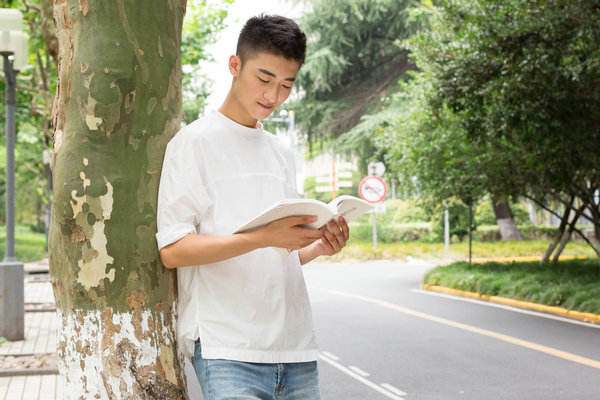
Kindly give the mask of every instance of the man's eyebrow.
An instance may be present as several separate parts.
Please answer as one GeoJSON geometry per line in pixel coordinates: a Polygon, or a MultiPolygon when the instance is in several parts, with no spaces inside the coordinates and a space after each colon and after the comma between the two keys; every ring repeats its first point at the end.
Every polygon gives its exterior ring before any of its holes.
{"type": "MultiPolygon", "coordinates": [[[[272,77],[276,77],[276,74],[267,70],[260,68],[259,67],[258,71],[272,77]]],[[[293,82],[295,81],[295,78],[285,78],[284,80],[290,81],[293,82]]]]}

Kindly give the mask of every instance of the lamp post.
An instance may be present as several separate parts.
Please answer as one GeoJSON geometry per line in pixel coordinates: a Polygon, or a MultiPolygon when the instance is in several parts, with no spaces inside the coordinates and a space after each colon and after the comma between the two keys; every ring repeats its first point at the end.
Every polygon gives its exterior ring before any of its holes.
{"type": "Polygon", "coordinates": [[[5,192],[6,212],[6,248],[4,260],[0,264],[0,335],[10,340],[24,340],[24,269],[23,263],[18,262],[15,255],[15,161],[14,157],[15,137],[16,74],[26,65],[27,51],[27,41],[23,32],[22,17],[18,10],[10,9],[0,9],[0,53],[2,59],[5,81],[6,123],[6,188],[5,192]]]}

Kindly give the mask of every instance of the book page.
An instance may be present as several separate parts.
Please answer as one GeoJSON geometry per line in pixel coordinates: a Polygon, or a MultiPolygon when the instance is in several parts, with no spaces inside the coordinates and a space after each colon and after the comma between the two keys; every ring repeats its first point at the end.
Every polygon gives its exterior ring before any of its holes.
{"type": "Polygon", "coordinates": [[[312,228],[317,229],[323,226],[333,217],[335,213],[329,205],[314,199],[287,199],[278,202],[243,226],[234,233],[246,232],[261,228],[276,220],[287,217],[294,216],[314,215],[318,217],[317,221],[308,226],[312,228]]]}
{"type": "Polygon", "coordinates": [[[355,219],[359,216],[371,210],[374,206],[370,203],[358,198],[353,196],[343,195],[338,197],[329,204],[337,209],[337,213],[336,216],[343,216],[347,223],[355,219]]]}

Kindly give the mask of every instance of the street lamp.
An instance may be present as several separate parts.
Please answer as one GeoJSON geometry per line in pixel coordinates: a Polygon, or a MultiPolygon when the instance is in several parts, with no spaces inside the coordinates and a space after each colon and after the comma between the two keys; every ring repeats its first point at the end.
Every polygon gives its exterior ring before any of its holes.
{"type": "Polygon", "coordinates": [[[27,58],[27,41],[24,33],[21,13],[14,9],[0,9],[0,52],[5,81],[6,115],[6,198],[6,250],[4,259],[0,264],[0,335],[10,340],[24,340],[24,269],[23,263],[18,262],[15,256],[15,161],[14,157],[15,139],[16,76],[19,70],[25,67],[27,58]]]}

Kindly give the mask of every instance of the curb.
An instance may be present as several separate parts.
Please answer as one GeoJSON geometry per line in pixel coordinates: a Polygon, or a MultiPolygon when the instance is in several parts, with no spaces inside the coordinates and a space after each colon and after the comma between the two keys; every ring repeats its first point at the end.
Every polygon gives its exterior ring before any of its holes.
{"type": "Polygon", "coordinates": [[[0,377],[30,376],[51,375],[59,375],[58,367],[43,367],[41,368],[25,368],[5,370],[0,370],[0,377]]]}
{"type": "MultiPolygon", "coordinates": [[[[502,257],[480,258],[473,258],[471,262],[475,264],[481,264],[491,262],[498,262],[502,263],[511,262],[525,262],[540,261],[542,256],[515,256],[513,257],[502,257]]],[[[559,261],[571,260],[576,259],[586,259],[590,257],[585,256],[560,256],[559,261]]]]}
{"type": "Polygon", "coordinates": [[[550,306],[507,298],[496,296],[490,296],[472,292],[468,292],[455,289],[432,285],[424,284],[423,289],[437,292],[482,300],[506,305],[559,315],[565,317],[579,320],[590,323],[600,323],[600,315],[596,314],[576,311],[554,306],[550,306]]]}

